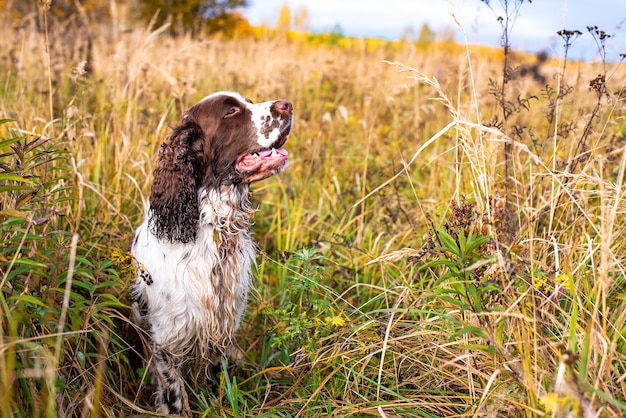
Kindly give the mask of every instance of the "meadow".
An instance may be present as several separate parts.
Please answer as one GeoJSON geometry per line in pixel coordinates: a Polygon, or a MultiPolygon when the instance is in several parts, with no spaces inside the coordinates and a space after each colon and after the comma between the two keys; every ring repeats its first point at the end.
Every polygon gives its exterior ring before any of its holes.
{"type": "MultiPolygon", "coordinates": [[[[166,28],[134,25],[115,19],[112,25],[37,27],[34,19],[0,24],[0,68],[5,77],[0,86],[0,309],[0,415],[4,417],[92,417],[153,416],[150,379],[142,360],[141,334],[131,325],[128,289],[134,274],[126,246],[133,229],[142,220],[158,147],[183,111],[214,90],[236,90],[255,101],[283,98],[292,101],[297,119],[287,146],[291,166],[283,173],[253,187],[257,211],[253,233],[260,247],[255,285],[233,356],[213,382],[188,382],[191,405],[197,416],[214,417],[412,417],[620,417],[626,415],[626,236],[624,174],[626,169],[625,70],[614,50],[614,61],[578,62],[460,44],[432,42],[425,45],[266,31],[238,39],[170,34],[166,28]]],[[[601,53],[605,43],[598,29],[581,35],[597,37],[601,53]]],[[[575,49],[574,34],[562,33],[563,42],[575,49]]]]}

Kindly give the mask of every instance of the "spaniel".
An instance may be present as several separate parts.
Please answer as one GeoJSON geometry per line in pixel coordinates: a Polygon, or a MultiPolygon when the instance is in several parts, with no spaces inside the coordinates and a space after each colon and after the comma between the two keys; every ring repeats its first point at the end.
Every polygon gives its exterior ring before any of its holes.
{"type": "Polygon", "coordinates": [[[278,100],[255,104],[236,93],[220,92],[206,97],[186,112],[161,146],[155,169],[146,218],[135,232],[129,246],[137,264],[138,275],[132,288],[134,321],[144,329],[150,338],[150,364],[156,386],[156,407],[158,412],[177,415],[189,410],[183,377],[196,377],[210,366],[217,364],[221,356],[227,356],[242,317],[252,279],[252,269],[255,262],[255,248],[250,231],[254,211],[249,196],[250,183],[264,179],[284,170],[288,163],[288,153],[283,147],[292,128],[293,110],[290,101],[278,100]]]}

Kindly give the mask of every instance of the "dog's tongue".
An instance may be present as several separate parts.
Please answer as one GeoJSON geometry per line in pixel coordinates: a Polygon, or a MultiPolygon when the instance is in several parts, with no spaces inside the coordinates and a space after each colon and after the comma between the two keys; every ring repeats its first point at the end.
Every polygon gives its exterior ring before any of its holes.
{"type": "Polygon", "coordinates": [[[288,152],[283,148],[277,149],[273,149],[264,150],[251,154],[249,153],[241,156],[237,159],[236,167],[240,172],[248,173],[261,168],[267,169],[283,163],[288,157],[288,152]]]}
{"type": "Polygon", "coordinates": [[[274,154],[275,153],[277,153],[283,156],[288,156],[288,152],[284,148],[276,149],[272,148],[272,149],[265,150],[258,152],[258,155],[262,157],[268,157],[274,154]]]}

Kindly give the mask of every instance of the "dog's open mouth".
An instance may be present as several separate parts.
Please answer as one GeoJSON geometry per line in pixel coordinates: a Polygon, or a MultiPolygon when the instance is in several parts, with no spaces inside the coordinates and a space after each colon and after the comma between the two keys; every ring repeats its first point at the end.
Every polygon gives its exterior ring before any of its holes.
{"type": "Polygon", "coordinates": [[[288,153],[286,149],[282,148],[287,139],[289,132],[282,134],[272,146],[250,153],[245,154],[238,157],[236,163],[236,170],[245,175],[248,182],[252,182],[264,179],[284,170],[288,163],[288,153]]]}

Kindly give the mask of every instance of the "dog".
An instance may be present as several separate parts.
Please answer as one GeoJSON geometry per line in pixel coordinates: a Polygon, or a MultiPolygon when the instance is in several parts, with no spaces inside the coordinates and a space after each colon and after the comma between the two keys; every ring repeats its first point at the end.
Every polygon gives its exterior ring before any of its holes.
{"type": "Polygon", "coordinates": [[[250,201],[250,184],[283,171],[288,164],[288,153],[283,147],[291,131],[293,123],[293,105],[287,100],[276,100],[255,104],[235,92],[218,92],[204,98],[185,113],[161,146],[153,175],[153,181],[145,219],[136,230],[130,242],[130,250],[137,264],[137,276],[132,288],[134,322],[143,328],[149,337],[150,363],[156,387],[156,410],[161,413],[179,415],[190,409],[182,378],[206,371],[208,366],[218,364],[221,356],[228,356],[246,305],[256,253],[250,230],[254,210],[250,201]]]}

